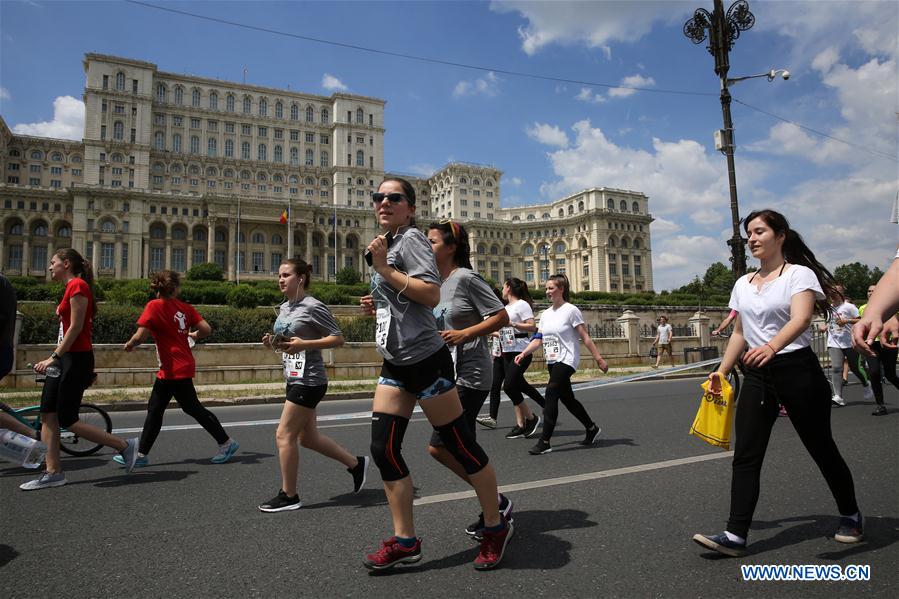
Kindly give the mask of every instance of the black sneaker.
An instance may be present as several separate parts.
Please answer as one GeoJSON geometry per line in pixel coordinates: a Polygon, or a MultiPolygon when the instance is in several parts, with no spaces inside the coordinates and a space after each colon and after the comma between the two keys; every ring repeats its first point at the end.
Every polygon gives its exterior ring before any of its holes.
{"type": "MultiPolygon", "coordinates": [[[[481,533],[485,525],[484,522],[483,513],[480,513],[477,521],[465,528],[465,533],[479,542],[481,538],[481,533]]],[[[512,515],[513,505],[512,501],[504,495],[500,493],[499,512],[509,523],[513,521],[512,515]]]]}
{"type": "Polygon", "coordinates": [[[299,509],[302,505],[302,504],[298,496],[290,497],[281,489],[276,497],[258,506],[259,511],[270,513],[293,510],[299,509]]]}
{"type": "Polygon", "coordinates": [[[878,405],[874,410],[871,415],[878,416],[887,415],[888,413],[887,408],[883,405],[878,405]]]}
{"type": "Polygon", "coordinates": [[[531,419],[526,420],[525,425],[523,428],[524,436],[526,438],[531,438],[536,434],[541,422],[540,416],[534,414],[531,419]]]}
{"type": "Polygon", "coordinates": [[[550,444],[542,439],[540,439],[535,446],[530,449],[529,452],[532,455],[540,455],[548,453],[552,451],[550,444]]]}
{"type": "Polygon", "coordinates": [[[599,427],[594,424],[592,428],[587,429],[585,439],[581,443],[582,446],[588,446],[594,444],[598,438],[601,431],[599,427]]]}
{"type": "Polygon", "coordinates": [[[746,544],[737,542],[730,540],[724,532],[712,536],[699,534],[693,535],[693,540],[698,544],[706,548],[731,557],[743,557],[746,553],[746,544]]]}
{"type": "Polygon", "coordinates": [[[844,543],[857,543],[863,540],[863,517],[859,512],[859,520],[848,517],[841,517],[838,530],[835,534],[834,539],[839,542],[844,543]]]}
{"type": "Polygon", "coordinates": [[[351,468],[347,468],[347,471],[353,476],[353,493],[359,493],[363,487],[367,479],[367,470],[371,459],[367,456],[357,456],[357,465],[351,468]]]}
{"type": "Polygon", "coordinates": [[[505,439],[513,439],[520,438],[524,437],[524,429],[517,425],[506,434],[505,439]]]}

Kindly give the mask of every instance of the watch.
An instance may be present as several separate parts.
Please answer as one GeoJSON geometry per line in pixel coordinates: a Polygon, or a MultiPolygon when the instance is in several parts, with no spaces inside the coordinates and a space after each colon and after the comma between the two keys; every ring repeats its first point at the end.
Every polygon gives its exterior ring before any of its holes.
{"type": "Polygon", "coordinates": [[[56,351],[53,351],[50,356],[51,359],[55,360],[59,360],[60,358],[56,351]]]}

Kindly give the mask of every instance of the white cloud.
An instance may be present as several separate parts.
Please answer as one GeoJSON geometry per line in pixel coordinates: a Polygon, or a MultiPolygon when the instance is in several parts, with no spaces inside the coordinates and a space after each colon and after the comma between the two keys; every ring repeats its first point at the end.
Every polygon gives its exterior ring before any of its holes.
{"type": "Polygon", "coordinates": [[[539,123],[534,123],[534,125],[526,129],[527,136],[537,141],[542,144],[563,148],[567,147],[569,143],[568,135],[558,127],[539,123]]]}
{"type": "Polygon", "coordinates": [[[434,165],[426,163],[417,163],[419,164],[414,164],[408,167],[407,171],[413,174],[424,177],[429,177],[435,173],[437,169],[434,165]]]}
{"type": "Polygon", "coordinates": [[[575,97],[576,100],[588,103],[597,103],[597,104],[606,102],[606,98],[601,94],[594,94],[593,89],[588,87],[582,87],[579,92],[575,97]]]}
{"type": "Polygon", "coordinates": [[[609,97],[618,98],[627,97],[637,93],[638,90],[633,88],[649,88],[654,86],[656,81],[651,77],[644,77],[638,74],[634,74],[623,78],[620,83],[623,87],[613,88],[608,93],[609,97]]]}
{"type": "Polygon", "coordinates": [[[10,92],[4,87],[0,86],[0,100],[11,100],[12,98],[10,92]]]}
{"type": "Polygon", "coordinates": [[[511,177],[505,180],[505,185],[509,186],[513,186],[517,187],[522,185],[524,182],[522,178],[516,177],[511,177]]]}
{"type": "Polygon", "coordinates": [[[82,140],[84,131],[85,108],[82,101],[70,96],[59,96],[54,101],[54,115],[52,121],[48,121],[15,125],[12,129],[17,134],[66,139],[82,140]]]}
{"type": "Polygon", "coordinates": [[[695,7],[687,3],[657,2],[535,2],[524,0],[494,0],[491,4],[491,10],[501,13],[516,12],[528,22],[518,30],[524,52],[532,56],[546,46],[552,44],[572,45],[580,44],[599,49],[603,52],[607,60],[611,58],[610,43],[615,42],[634,42],[647,35],[656,21],[677,21],[692,13],[695,7]]]}
{"type": "Polygon", "coordinates": [[[331,91],[347,91],[350,89],[340,79],[330,74],[326,73],[323,76],[321,85],[325,89],[331,91]]]}
{"type": "Polygon", "coordinates": [[[498,92],[499,78],[492,71],[487,73],[484,77],[469,81],[464,80],[457,83],[453,91],[453,97],[460,97],[478,95],[484,95],[488,97],[494,97],[498,92]]]}

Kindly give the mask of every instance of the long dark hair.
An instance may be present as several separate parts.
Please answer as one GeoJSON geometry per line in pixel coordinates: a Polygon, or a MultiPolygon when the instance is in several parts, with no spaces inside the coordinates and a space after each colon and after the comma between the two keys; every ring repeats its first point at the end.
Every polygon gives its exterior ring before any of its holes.
{"type": "Polygon", "coordinates": [[[466,231],[462,225],[452,220],[447,220],[439,222],[432,222],[429,226],[429,230],[436,230],[440,232],[442,240],[445,245],[451,245],[455,246],[453,258],[456,266],[472,270],[470,255],[469,237],[466,231]]]}
{"type": "MultiPolygon", "coordinates": [[[[94,285],[94,278],[91,263],[87,260],[78,252],[72,248],[63,248],[56,251],[54,255],[60,260],[64,261],[68,260],[70,262],[73,274],[86,282],[90,289],[92,300],[95,300],[96,296],[94,285]]],[[[97,311],[96,301],[92,301],[92,316],[95,316],[97,311]]]]}
{"type": "Polygon", "coordinates": [[[532,308],[534,303],[526,283],[520,279],[516,278],[510,278],[505,281],[505,285],[509,287],[510,292],[518,298],[527,302],[532,308]]]}
{"type": "Polygon", "coordinates": [[[566,303],[570,301],[570,284],[568,279],[565,274],[553,274],[548,280],[552,282],[557,286],[561,286],[563,290],[563,299],[566,303]]]}
{"type": "Polygon", "coordinates": [[[312,267],[303,260],[298,258],[291,258],[281,261],[282,265],[286,264],[291,266],[296,276],[304,276],[303,285],[303,289],[308,289],[310,283],[312,267]]]}
{"type": "Polygon", "coordinates": [[[818,311],[825,316],[834,311],[827,298],[842,296],[833,277],[826,267],[817,260],[798,232],[790,228],[788,221],[781,213],[770,209],[752,211],[743,221],[744,231],[749,235],[749,223],[759,217],[778,235],[784,234],[784,240],[782,251],[785,260],[790,263],[805,266],[813,271],[825,295],[825,300],[816,300],[815,305],[818,311]]]}

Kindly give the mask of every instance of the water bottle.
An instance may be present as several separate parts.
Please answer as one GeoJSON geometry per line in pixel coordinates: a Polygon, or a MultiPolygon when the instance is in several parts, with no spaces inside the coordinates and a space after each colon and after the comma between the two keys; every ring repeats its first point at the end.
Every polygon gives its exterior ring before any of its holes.
{"type": "Polygon", "coordinates": [[[0,456],[10,461],[31,469],[38,468],[44,460],[47,448],[45,444],[34,439],[6,429],[0,429],[0,456]]]}
{"type": "MultiPolygon", "coordinates": [[[[43,375],[38,375],[35,380],[39,383],[44,383],[47,377],[58,378],[61,374],[61,370],[59,366],[57,361],[48,366],[43,375]]],[[[29,362],[26,366],[30,369],[33,369],[33,364],[29,362]]]]}

